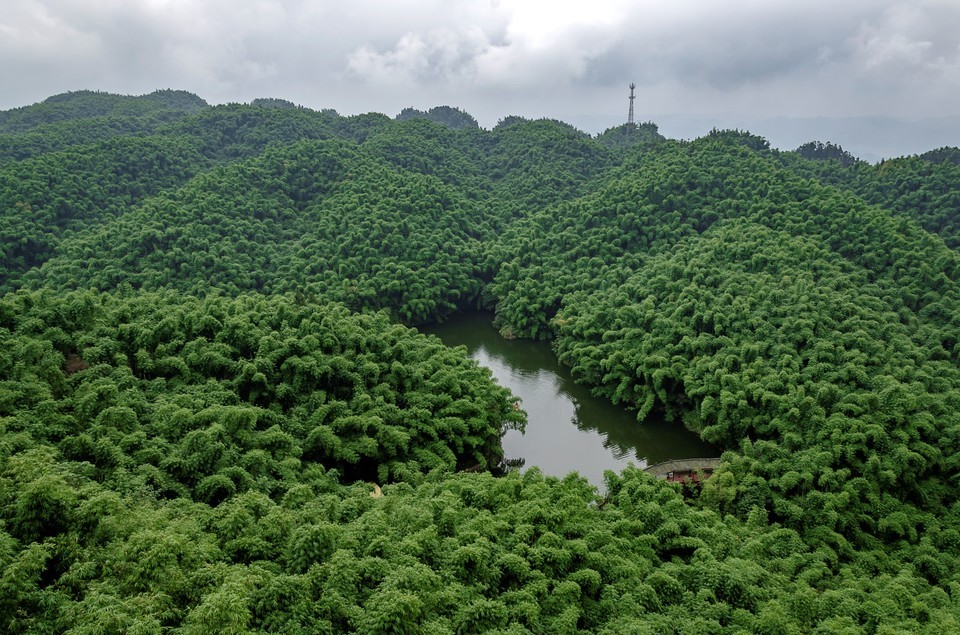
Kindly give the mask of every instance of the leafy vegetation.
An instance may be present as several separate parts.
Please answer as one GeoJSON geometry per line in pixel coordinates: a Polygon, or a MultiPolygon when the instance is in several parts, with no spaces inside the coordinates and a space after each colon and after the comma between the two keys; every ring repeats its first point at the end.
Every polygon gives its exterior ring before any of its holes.
{"type": "Polygon", "coordinates": [[[844,166],[848,166],[853,165],[858,162],[858,159],[838,145],[816,141],[804,144],[797,148],[796,153],[806,159],[824,161],[837,161],[844,166]]]}
{"type": "Polygon", "coordinates": [[[960,196],[955,185],[960,175],[960,163],[957,158],[958,148],[944,148],[928,152],[920,156],[896,158],[873,165],[860,161],[853,161],[849,154],[828,143],[823,149],[833,148],[833,153],[827,152],[812,157],[801,148],[797,152],[804,157],[817,159],[813,161],[802,161],[789,154],[782,158],[793,170],[803,175],[854,193],[869,202],[908,218],[916,219],[927,231],[939,235],[952,248],[960,247],[960,226],[956,223],[960,210],[960,196]]]}
{"type": "Polygon", "coordinates": [[[120,217],[131,208],[150,196],[182,184],[209,165],[191,139],[152,137],[135,138],[117,137],[90,145],[45,154],[0,168],[0,208],[5,212],[0,219],[0,238],[4,247],[0,257],[0,291],[10,291],[20,285],[19,277],[52,257],[66,234],[102,225],[120,217]]]}
{"type": "Polygon", "coordinates": [[[9,133],[24,132],[43,124],[103,117],[121,117],[125,116],[152,119],[171,120],[187,114],[193,114],[207,107],[207,102],[195,95],[184,91],[160,90],[139,97],[125,96],[95,91],[84,90],[55,95],[38,104],[0,112],[0,132],[9,133]]]}
{"type": "Polygon", "coordinates": [[[625,124],[605,130],[602,134],[598,135],[597,140],[606,145],[618,148],[627,148],[639,143],[654,144],[666,139],[659,132],[657,124],[650,122],[645,122],[640,124],[625,124]]]}
{"type": "Polygon", "coordinates": [[[421,111],[413,108],[405,108],[397,115],[396,119],[400,121],[418,118],[425,119],[448,126],[453,129],[478,128],[479,126],[475,118],[468,113],[458,108],[447,106],[438,106],[425,111],[421,111]]]}
{"type": "Polygon", "coordinates": [[[0,115],[0,628],[13,633],[197,632],[802,633],[954,632],[960,630],[960,265],[957,252],[958,149],[948,147],[871,166],[827,142],[780,153],[749,132],[715,130],[692,143],[666,140],[652,123],[611,129],[595,138],[561,122],[507,117],[489,132],[457,108],[345,117],[272,99],[212,108],[190,93],[162,91],[141,97],[74,92],[0,115]],[[603,492],[575,476],[547,479],[534,468],[497,477],[503,429],[524,425],[514,398],[463,353],[403,325],[439,320],[471,305],[493,308],[504,335],[548,339],[579,380],[644,418],[657,411],[725,449],[721,466],[700,490],[686,492],[635,469],[609,475],[603,492]]]}

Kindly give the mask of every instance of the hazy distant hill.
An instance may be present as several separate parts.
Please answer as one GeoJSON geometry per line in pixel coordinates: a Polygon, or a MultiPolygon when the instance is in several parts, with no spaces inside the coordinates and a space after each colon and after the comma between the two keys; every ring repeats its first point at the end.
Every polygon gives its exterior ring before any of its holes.
{"type": "MultiPolygon", "coordinates": [[[[768,139],[773,147],[785,150],[795,149],[804,143],[817,140],[841,145],[857,157],[874,163],[882,159],[917,154],[933,148],[945,146],[960,146],[960,117],[936,117],[913,119],[877,116],[843,117],[765,117],[657,114],[641,116],[644,120],[651,119],[657,123],[662,134],[669,138],[692,139],[702,136],[714,128],[728,128],[749,130],[768,139]]],[[[596,117],[585,115],[574,122],[583,129],[598,132],[623,122],[610,117],[596,117]]]]}

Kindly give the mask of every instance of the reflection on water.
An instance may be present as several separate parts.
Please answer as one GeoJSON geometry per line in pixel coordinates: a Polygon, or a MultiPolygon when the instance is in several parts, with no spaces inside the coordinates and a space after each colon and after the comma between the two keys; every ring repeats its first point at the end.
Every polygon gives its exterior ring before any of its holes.
{"type": "Polygon", "coordinates": [[[492,313],[472,312],[457,316],[443,324],[420,327],[421,331],[437,335],[448,346],[465,345],[470,357],[491,369],[496,380],[520,398],[522,407],[529,414],[525,432],[508,431],[502,441],[507,462],[523,460],[525,467],[539,466],[544,473],[559,476],[575,471],[588,478],[591,483],[600,486],[604,470],[619,471],[630,463],[641,467],[670,459],[717,455],[717,451],[680,425],[653,420],[637,423],[635,415],[603,399],[594,397],[587,388],[574,382],[568,370],[560,365],[548,343],[525,340],[505,340],[492,325],[492,313]]]}

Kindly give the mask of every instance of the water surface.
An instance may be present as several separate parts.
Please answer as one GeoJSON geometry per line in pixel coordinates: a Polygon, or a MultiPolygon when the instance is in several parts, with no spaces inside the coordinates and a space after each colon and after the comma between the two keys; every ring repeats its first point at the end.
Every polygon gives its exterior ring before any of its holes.
{"type": "Polygon", "coordinates": [[[567,368],[560,365],[549,343],[526,340],[509,340],[502,338],[492,324],[492,314],[488,312],[469,312],[454,317],[442,324],[418,327],[421,331],[436,335],[448,346],[465,345],[470,357],[490,369],[498,382],[520,398],[521,407],[529,414],[525,432],[508,431],[502,440],[506,460],[522,459],[525,467],[538,466],[546,474],[561,476],[575,470],[595,485],[602,486],[604,470],[619,471],[631,463],[641,467],[671,459],[717,456],[719,452],[680,424],[650,419],[641,424],[637,422],[635,414],[591,394],[588,388],[574,382],[567,368]]]}

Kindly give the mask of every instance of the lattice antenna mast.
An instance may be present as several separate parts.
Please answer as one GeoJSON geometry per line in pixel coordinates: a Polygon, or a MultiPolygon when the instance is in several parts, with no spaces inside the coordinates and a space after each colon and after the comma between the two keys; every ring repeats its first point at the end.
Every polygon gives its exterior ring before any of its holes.
{"type": "Polygon", "coordinates": [[[627,124],[630,126],[634,126],[634,101],[635,97],[634,92],[636,86],[635,82],[628,85],[630,89],[629,102],[629,107],[627,124]]]}

